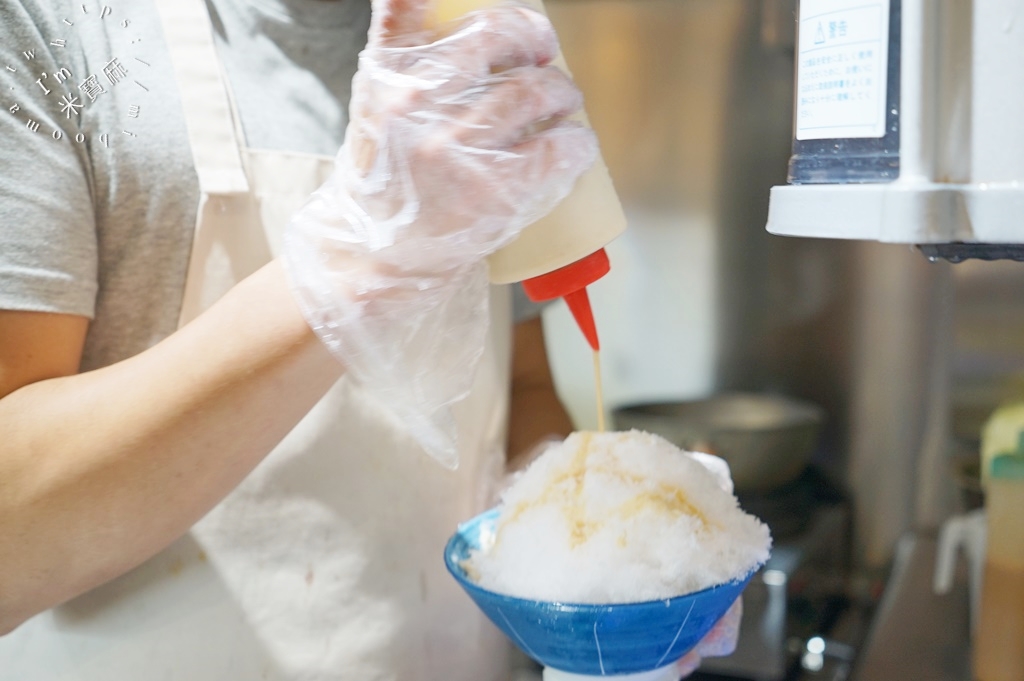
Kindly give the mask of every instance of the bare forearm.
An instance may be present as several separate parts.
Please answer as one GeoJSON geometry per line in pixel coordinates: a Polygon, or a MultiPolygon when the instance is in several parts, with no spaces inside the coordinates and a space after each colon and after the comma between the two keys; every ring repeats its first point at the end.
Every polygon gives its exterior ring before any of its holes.
{"type": "Polygon", "coordinates": [[[274,262],[238,286],[207,313],[155,347],[131,359],[97,371],[33,383],[0,400],[0,512],[0,634],[29,616],[97,585],[142,562],[182,534],[245,477],[340,376],[342,369],[307,327],[289,294],[280,266],[274,262]]]}

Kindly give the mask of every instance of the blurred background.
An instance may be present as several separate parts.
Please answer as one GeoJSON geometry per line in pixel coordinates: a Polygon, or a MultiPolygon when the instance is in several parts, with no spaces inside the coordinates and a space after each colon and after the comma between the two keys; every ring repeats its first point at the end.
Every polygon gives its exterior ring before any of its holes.
{"type": "MultiPolygon", "coordinates": [[[[1024,367],[1024,266],[1010,262],[932,263],[911,246],[770,236],[765,230],[770,187],[785,184],[793,131],[795,0],[549,0],[546,7],[560,34],[566,59],[585,95],[588,112],[628,217],[630,229],[608,248],[613,272],[590,289],[601,338],[606,409],[610,418],[625,405],[702,399],[737,391],[771,394],[819,405],[824,416],[808,467],[798,479],[772,490],[740,495],[744,505],[763,510],[776,533],[778,562],[748,591],[747,650],[709,670],[728,678],[934,678],[898,652],[886,652],[880,610],[906,608],[893,593],[905,572],[920,593],[931,594],[932,553],[916,569],[908,556],[914,540],[933,537],[946,519],[980,504],[976,476],[962,462],[976,460],[982,423],[999,403],[1020,394],[1024,367]]],[[[580,428],[597,427],[592,356],[563,305],[555,304],[544,314],[558,387],[580,428]]],[[[967,629],[963,591],[936,601],[964,623],[948,625],[950,678],[966,679],[967,629]]],[[[924,614],[916,611],[904,613],[919,624],[924,614]]]]}

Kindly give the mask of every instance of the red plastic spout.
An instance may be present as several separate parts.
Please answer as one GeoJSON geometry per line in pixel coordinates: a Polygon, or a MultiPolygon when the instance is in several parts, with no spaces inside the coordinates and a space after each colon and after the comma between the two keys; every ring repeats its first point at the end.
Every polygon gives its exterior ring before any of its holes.
{"type": "Polygon", "coordinates": [[[596,353],[600,348],[596,327],[586,287],[601,278],[610,271],[610,263],[604,248],[586,257],[552,272],[522,282],[524,290],[529,298],[535,302],[546,301],[561,297],[565,299],[578,325],[589,344],[596,353]]]}
{"type": "Polygon", "coordinates": [[[564,297],[578,325],[590,346],[596,353],[600,348],[596,327],[586,287],[568,294],[564,297]]]}

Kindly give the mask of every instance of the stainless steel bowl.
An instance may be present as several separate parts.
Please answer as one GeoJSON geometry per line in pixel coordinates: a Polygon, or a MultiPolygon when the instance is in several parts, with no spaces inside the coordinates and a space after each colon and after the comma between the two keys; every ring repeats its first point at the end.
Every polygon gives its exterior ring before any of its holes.
{"type": "Polygon", "coordinates": [[[796,478],[806,467],[817,443],[824,414],[821,408],[813,404],[775,395],[744,393],[728,393],[701,400],[630,405],[613,410],[613,419],[617,430],[637,429],[657,434],[686,450],[709,452],[724,458],[730,466],[734,482],[738,491],[766,491],[782,485],[796,478]]]}

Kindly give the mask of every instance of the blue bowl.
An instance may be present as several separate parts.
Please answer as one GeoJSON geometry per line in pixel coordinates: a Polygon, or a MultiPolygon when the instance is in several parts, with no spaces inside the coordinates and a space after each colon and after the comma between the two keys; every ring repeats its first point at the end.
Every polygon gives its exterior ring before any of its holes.
{"type": "Polygon", "coordinates": [[[446,546],[445,561],[449,571],[482,611],[525,653],[544,666],[575,674],[597,676],[618,675],[651,671],[669,665],[690,651],[726,612],[747,585],[753,573],[740,580],[672,599],[626,604],[601,605],[535,601],[508,596],[482,589],[470,580],[461,565],[471,550],[480,547],[481,537],[493,533],[499,510],[492,509],[461,525],[446,546]]]}

